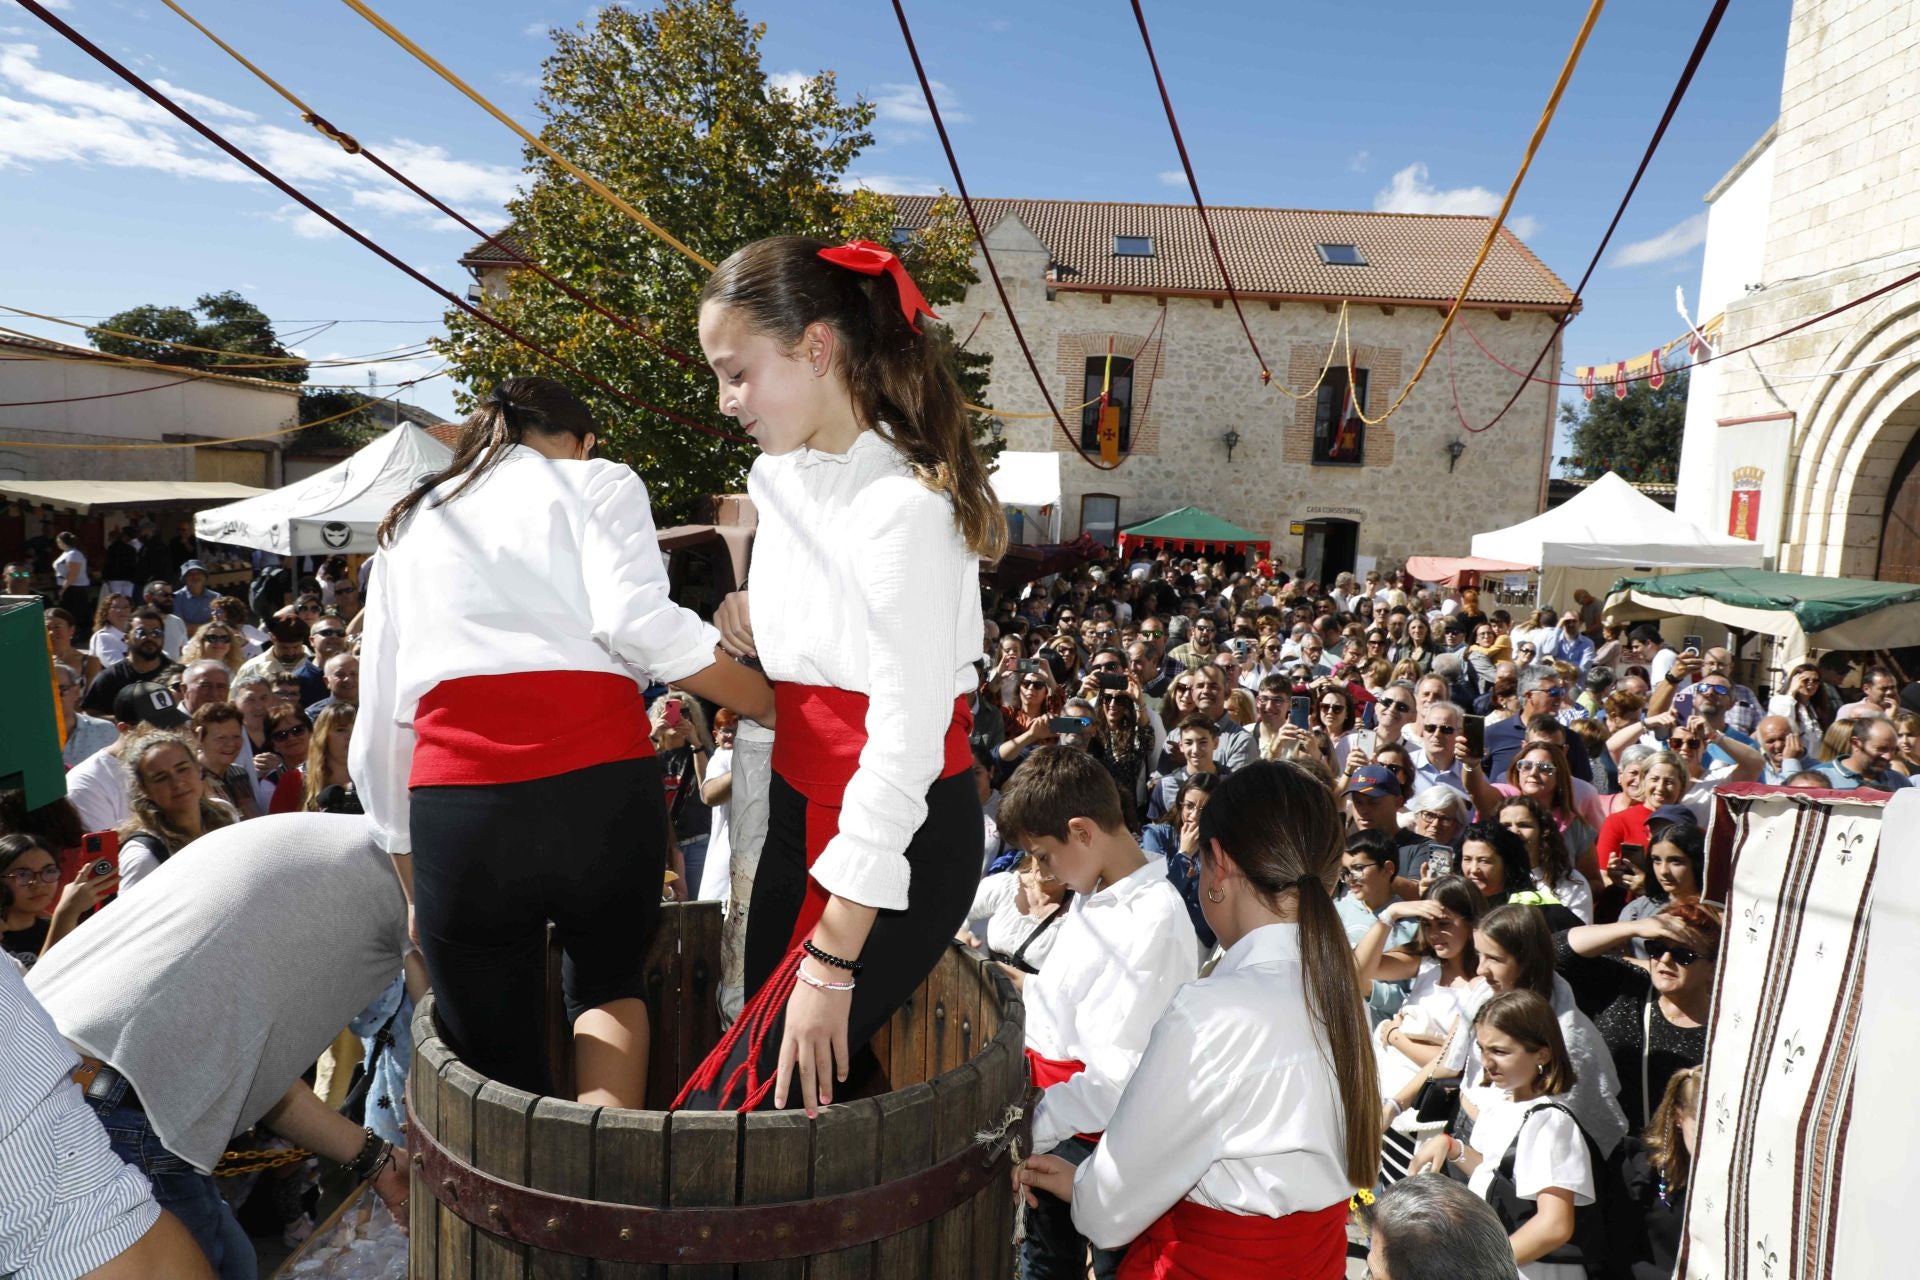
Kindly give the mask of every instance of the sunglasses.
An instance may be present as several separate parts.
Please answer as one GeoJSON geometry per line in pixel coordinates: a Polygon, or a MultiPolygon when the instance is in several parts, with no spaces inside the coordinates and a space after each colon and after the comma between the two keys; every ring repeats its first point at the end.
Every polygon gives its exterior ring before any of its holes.
{"type": "Polygon", "coordinates": [[[1668,741],[1670,746],[1683,750],[1689,750],[1697,746],[1703,745],[1702,740],[1695,739],[1690,737],[1677,737],[1670,737],[1668,741]]]}
{"type": "Polygon", "coordinates": [[[1377,707],[1382,711],[1390,710],[1402,715],[1412,714],[1415,710],[1414,704],[1397,699],[1381,698],[1376,701],[1377,707]]]}
{"type": "Polygon", "coordinates": [[[134,628],[131,633],[134,638],[164,638],[164,630],[158,630],[150,628],[134,628]]]}
{"type": "Polygon", "coordinates": [[[1522,761],[1517,763],[1516,768],[1518,772],[1527,773],[1535,773],[1547,776],[1552,776],[1557,773],[1557,766],[1551,762],[1529,761],[1522,761]]]}
{"type": "Polygon", "coordinates": [[[1693,966],[1701,957],[1692,949],[1669,943],[1655,943],[1649,945],[1649,957],[1653,959],[1668,958],[1676,965],[1683,968],[1693,966]]]}
{"type": "Polygon", "coordinates": [[[346,635],[345,629],[331,628],[329,629],[316,629],[311,632],[311,636],[315,639],[328,638],[340,638],[346,635]]]}
{"type": "Polygon", "coordinates": [[[1034,679],[1024,679],[1019,682],[1019,687],[1025,689],[1043,689],[1047,687],[1046,681],[1034,679]]]}
{"type": "Polygon", "coordinates": [[[222,643],[230,643],[232,639],[232,635],[222,634],[203,634],[201,637],[203,644],[222,643]]]}
{"type": "Polygon", "coordinates": [[[1458,726],[1447,724],[1428,724],[1423,726],[1424,732],[1446,736],[1456,735],[1460,731],[1458,726]]]}
{"type": "Polygon", "coordinates": [[[1567,692],[1565,688],[1559,687],[1548,687],[1535,690],[1544,696],[1555,699],[1564,698],[1567,692]]]}
{"type": "Polygon", "coordinates": [[[270,735],[270,740],[276,743],[287,741],[308,734],[309,730],[306,726],[300,725],[273,731],[270,735]]]}

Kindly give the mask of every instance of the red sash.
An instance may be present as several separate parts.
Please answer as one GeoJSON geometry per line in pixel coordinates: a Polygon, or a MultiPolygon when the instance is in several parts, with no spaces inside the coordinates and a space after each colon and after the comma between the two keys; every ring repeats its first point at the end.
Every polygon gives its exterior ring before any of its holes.
{"type": "MultiPolygon", "coordinates": [[[[1035,1087],[1044,1090],[1054,1085],[1064,1082],[1085,1071],[1087,1067],[1083,1061],[1046,1058],[1030,1047],[1024,1051],[1031,1082],[1035,1087]]],[[[1101,1133],[1082,1133],[1075,1135],[1089,1141],[1099,1142],[1101,1133]]]]}
{"type": "Polygon", "coordinates": [[[1119,1268],[1117,1280],[1241,1280],[1258,1275],[1263,1280],[1337,1280],[1345,1271],[1347,1201],[1320,1210],[1296,1213],[1280,1218],[1236,1214],[1182,1200],[1158,1219],[1131,1244],[1119,1268]]]}
{"type": "Polygon", "coordinates": [[[439,682],[419,700],[414,719],[416,737],[409,786],[506,784],[556,776],[604,763],[654,756],[649,720],[638,684],[620,674],[577,671],[532,671],[497,675],[465,677],[439,682]]]}
{"type": "MultiPolygon", "coordinates": [[[[837,688],[775,682],[777,727],[771,761],[774,771],[808,801],[803,839],[807,865],[810,870],[839,829],[845,789],[853,777],[866,742],[867,696],[837,688]]],[[[806,895],[792,930],[788,954],[748,1002],[727,1033],[681,1089],[672,1106],[678,1110],[694,1093],[720,1086],[719,1107],[725,1108],[737,1085],[745,1090],[740,1112],[755,1110],[772,1092],[774,1077],[760,1077],[759,1064],[764,1044],[797,981],[802,942],[816,926],[831,895],[809,877],[806,895]],[[743,1037],[749,1043],[746,1058],[721,1082],[720,1076],[743,1037]]],[[[957,697],[945,738],[941,780],[972,768],[970,737],[972,715],[966,697],[957,697]]]]}

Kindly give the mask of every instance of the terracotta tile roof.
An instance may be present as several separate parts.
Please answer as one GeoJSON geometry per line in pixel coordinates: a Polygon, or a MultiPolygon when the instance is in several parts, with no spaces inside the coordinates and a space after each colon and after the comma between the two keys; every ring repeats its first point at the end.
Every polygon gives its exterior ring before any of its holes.
{"type": "MultiPolygon", "coordinates": [[[[483,240],[467,251],[458,261],[462,267],[513,265],[518,261],[496,243],[483,240]]],[[[496,235],[495,241],[506,241],[522,254],[526,254],[526,248],[518,238],[514,228],[509,227],[496,235]]]]}
{"type": "MultiPolygon", "coordinates": [[[[1257,298],[1356,298],[1438,303],[1450,301],[1484,239],[1489,218],[1473,216],[1208,206],[1238,292],[1257,298]],[[1337,266],[1323,262],[1316,246],[1322,243],[1355,245],[1366,258],[1366,266],[1337,266]]],[[[989,232],[1008,212],[1015,212],[1053,252],[1061,288],[1225,296],[1198,214],[1191,204],[1143,204],[1026,199],[981,199],[975,203],[989,232]],[[1152,257],[1116,256],[1114,236],[1151,236],[1152,257]]],[[[1469,297],[1473,303],[1556,309],[1572,302],[1572,291],[1513,234],[1504,228],[1469,297]]],[[[903,227],[916,228],[926,223],[936,196],[893,196],[903,227]]],[[[459,259],[462,266],[486,268],[512,264],[511,256],[483,241],[459,259]]]]}
{"type": "MultiPolygon", "coordinates": [[[[1259,297],[1321,297],[1450,301],[1485,236],[1488,217],[1208,206],[1238,293],[1259,297]],[[1317,244],[1354,244],[1365,255],[1367,266],[1336,266],[1322,262],[1317,244]]],[[[1017,214],[1052,251],[1059,271],[1059,287],[1134,292],[1168,291],[1225,295],[1200,219],[1191,204],[1143,204],[987,198],[974,201],[988,230],[1010,211],[1017,214]],[[1114,236],[1152,236],[1152,257],[1115,256],[1114,236]]],[[[1572,300],[1572,291],[1509,231],[1503,230],[1470,295],[1470,302],[1565,308],[1572,300]]],[[[903,227],[924,225],[936,197],[895,196],[903,227]]]]}
{"type": "Polygon", "coordinates": [[[457,446],[459,437],[463,424],[442,422],[423,427],[427,433],[436,440],[452,448],[457,446]]]}
{"type": "MultiPolygon", "coordinates": [[[[40,339],[0,335],[0,348],[17,349],[58,359],[98,362],[107,367],[145,373],[167,373],[166,369],[125,365],[95,349],[40,339]]],[[[210,371],[197,371],[197,380],[219,382],[257,390],[297,396],[302,388],[296,384],[210,371]]],[[[188,376],[194,376],[196,371],[182,370],[188,376]]]]}

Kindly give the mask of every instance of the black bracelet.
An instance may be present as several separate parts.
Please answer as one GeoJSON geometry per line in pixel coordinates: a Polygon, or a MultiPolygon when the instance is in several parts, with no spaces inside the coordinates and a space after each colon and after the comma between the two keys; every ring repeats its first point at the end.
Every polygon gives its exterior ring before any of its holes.
{"type": "Polygon", "coordinates": [[[370,1128],[365,1128],[365,1143],[357,1156],[346,1166],[356,1179],[363,1182],[372,1177],[377,1172],[388,1149],[388,1144],[370,1128]]]}
{"type": "Polygon", "coordinates": [[[804,939],[802,945],[807,955],[819,962],[851,973],[856,977],[860,975],[864,966],[858,961],[840,958],[827,953],[814,944],[811,939],[804,939]]]}

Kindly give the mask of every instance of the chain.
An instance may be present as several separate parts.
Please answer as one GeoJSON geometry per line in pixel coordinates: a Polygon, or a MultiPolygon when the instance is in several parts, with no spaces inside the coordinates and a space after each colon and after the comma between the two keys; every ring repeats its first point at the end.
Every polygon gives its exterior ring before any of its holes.
{"type": "Polygon", "coordinates": [[[295,1147],[286,1149],[227,1150],[212,1174],[216,1177],[233,1177],[262,1172],[295,1164],[311,1158],[314,1153],[302,1148],[295,1147]]]}

